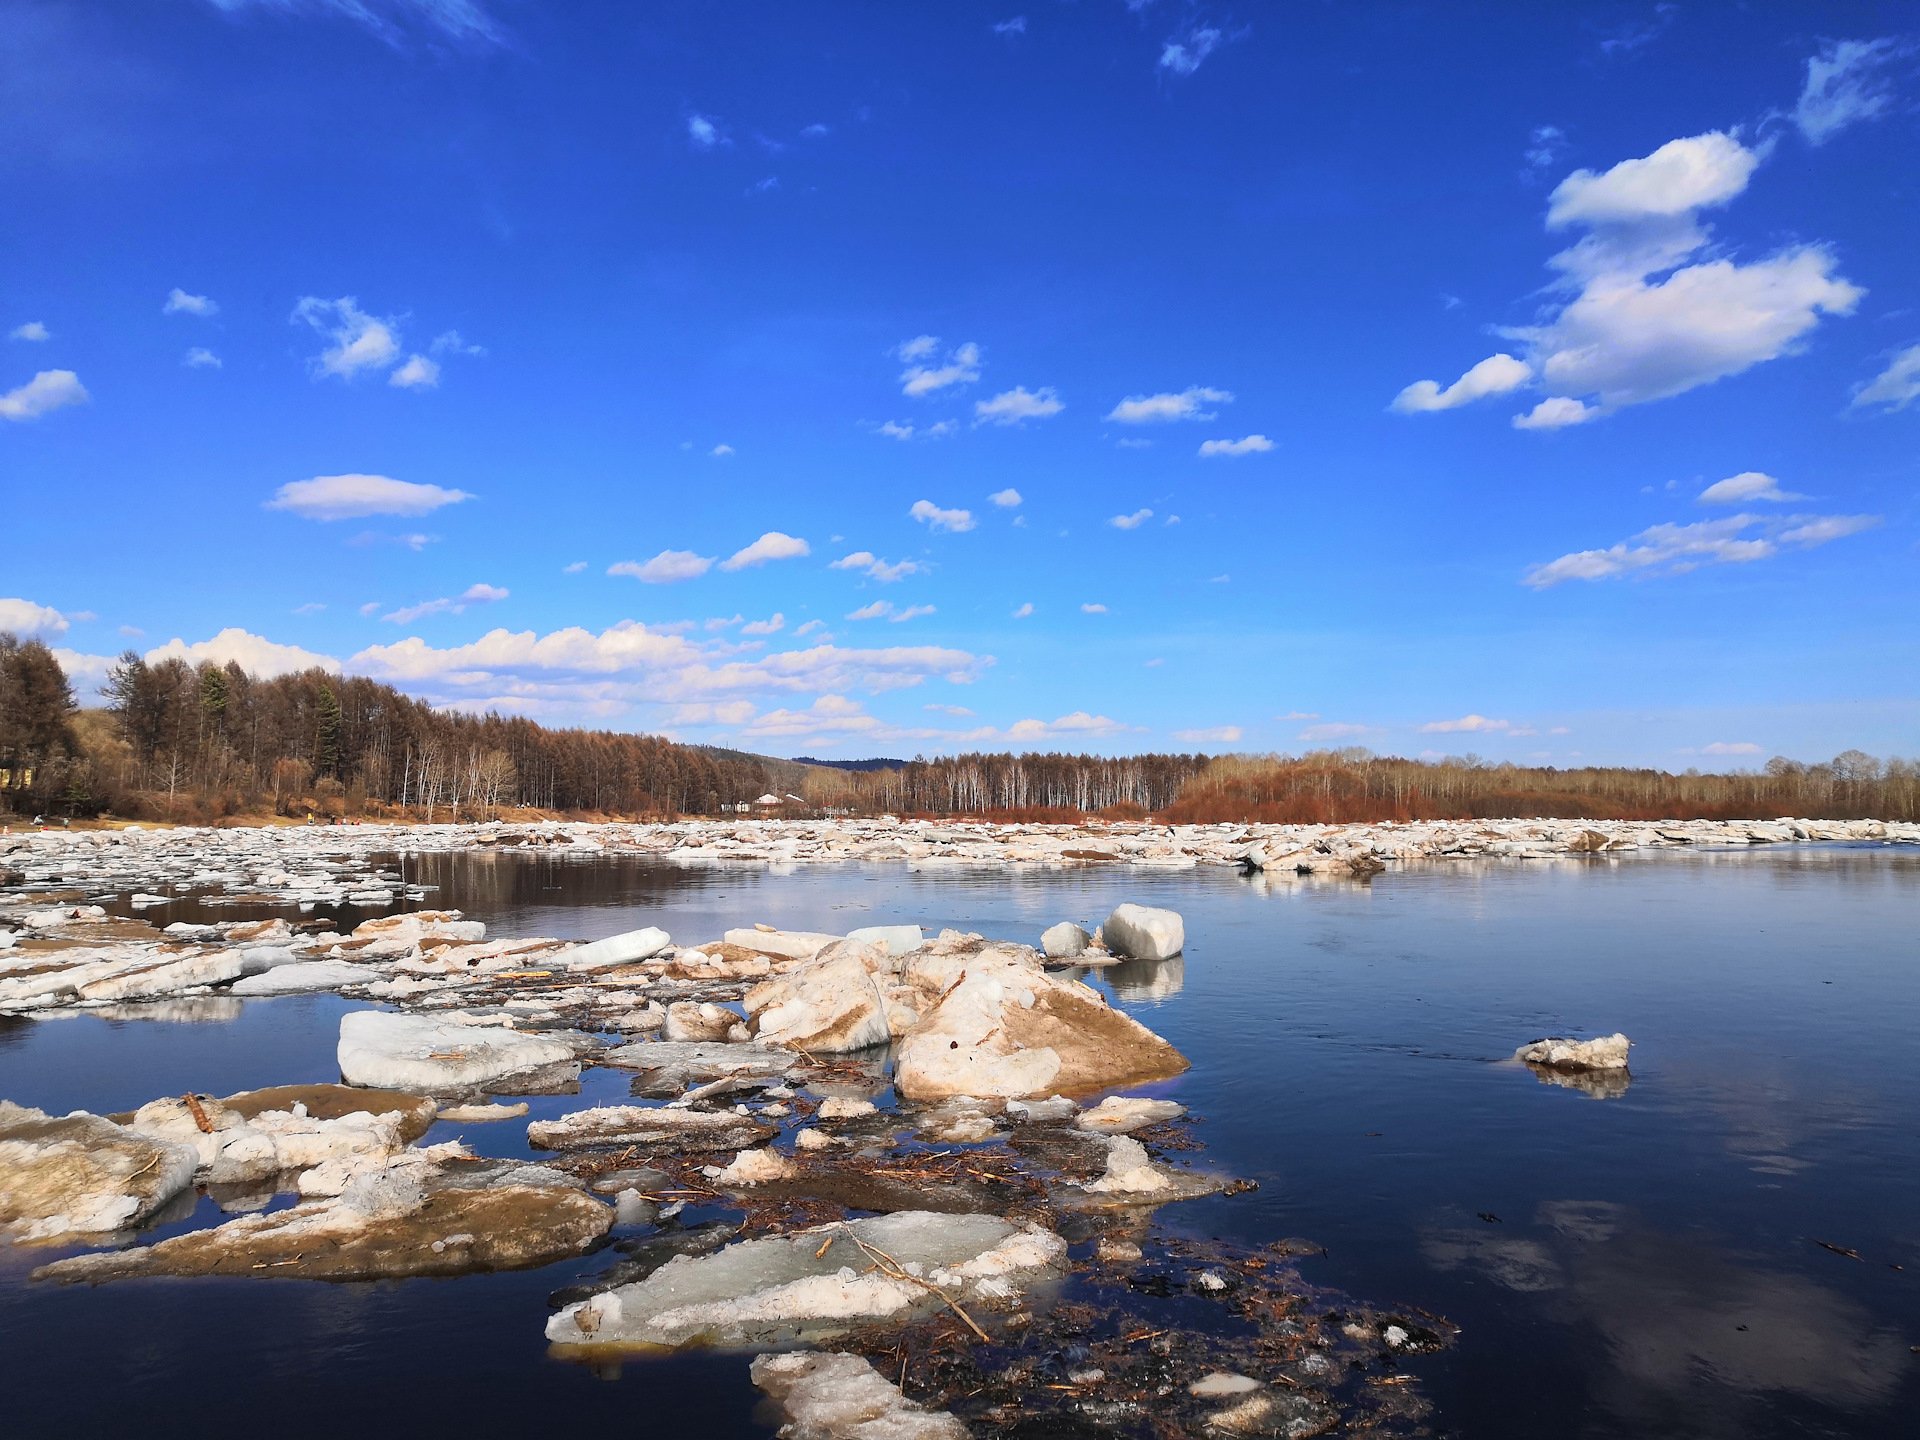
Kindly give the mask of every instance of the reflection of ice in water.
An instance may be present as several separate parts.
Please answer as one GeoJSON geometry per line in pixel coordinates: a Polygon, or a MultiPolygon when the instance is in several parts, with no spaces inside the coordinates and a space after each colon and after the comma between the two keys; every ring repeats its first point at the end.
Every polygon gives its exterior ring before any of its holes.
{"type": "Polygon", "coordinates": [[[56,1019],[87,1018],[117,1022],[138,1021],[197,1024],[228,1022],[239,1018],[246,1003],[243,999],[227,995],[197,995],[161,1000],[116,1003],[82,1009],[49,1010],[34,1013],[37,1024],[56,1019]]]}
{"type": "Polygon", "coordinates": [[[1184,985],[1184,956],[1176,956],[1163,961],[1127,960],[1105,968],[1100,972],[1112,987],[1116,996],[1123,1001],[1136,1002],[1159,1001],[1179,993],[1184,985]]]}
{"type": "Polygon", "coordinates": [[[1893,1399],[1912,1360],[1903,1337],[1874,1328],[1871,1313],[1839,1292],[1805,1277],[1759,1269],[1702,1244],[1638,1226],[1626,1208],[1603,1202],[1560,1201],[1541,1205],[1532,1235],[1483,1228],[1434,1230],[1422,1238],[1422,1253],[1437,1270],[1475,1269],[1500,1286],[1522,1294],[1552,1294],[1552,1315],[1590,1324],[1603,1340],[1608,1364],[1596,1378],[1596,1400],[1635,1433],[1741,1434],[1746,1427],[1728,1393],[1754,1401],[1782,1393],[1843,1410],[1867,1410],[1893,1399]]]}
{"type": "Polygon", "coordinates": [[[1623,1070],[1563,1071],[1544,1066],[1527,1064],[1526,1068],[1542,1083],[1578,1091],[1594,1099],[1610,1099],[1625,1095],[1632,1082],[1630,1072],[1623,1070]]]}

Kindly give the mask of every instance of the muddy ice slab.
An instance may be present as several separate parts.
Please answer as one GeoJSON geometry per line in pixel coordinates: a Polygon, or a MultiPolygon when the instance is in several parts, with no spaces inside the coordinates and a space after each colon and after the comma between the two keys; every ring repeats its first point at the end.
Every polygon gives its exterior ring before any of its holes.
{"type": "Polygon", "coordinates": [[[909,1399],[862,1357],[844,1354],[788,1353],[756,1357],[749,1370],[752,1381],[780,1407],[786,1422],[779,1434],[789,1440],[967,1440],[970,1431],[949,1413],[930,1411],[909,1399]]]}
{"type": "Polygon", "coordinates": [[[1567,1072],[1622,1071],[1628,1069],[1628,1054],[1631,1043],[1623,1033],[1617,1033],[1585,1041],[1558,1037],[1539,1040],[1518,1048],[1514,1058],[1531,1065],[1567,1072]]]}
{"type": "Polygon", "coordinates": [[[942,955],[926,952],[909,959],[903,974],[925,1008],[899,1046],[895,1085],[907,1099],[926,1100],[965,1095],[1006,1099],[1069,1095],[1168,1078],[1188,1068],[1188,1062],[1171,1044],[1107,1003],[1099,993],[1080,983],[1046,974],[1034,952],[985,947],[975,952],[942,955]]]}
{"type": "Polygon", "coordinates": [[[580,1070],[573,1046],[561,1040],[520,1033],[499,1026],[473,1025],[380,1011],[354,1011],[342,1017],[336,1058],[343,1078],[352,1085],[440,1094],[488,1088],[501,1083],[548,1085],[577,1079],[580,1070]]]}
{"type": "Polygon", "coordinates": [[[353,1280],[524,1268],[541,1265],[583,1252],[605,1235],[614,1212],[556,1171],[510,1161],[477,1161],[455,1145],[406,1153],[386,1168],[359,1174],[336,1197],[240,1218],[131,1250],[71,1257],[38,1270],[33,1278],[88,1283],[145,1276],[235,1276],[353,1280]]]}
{"type": "Polygon", "coordinates": [[[1063,1271],[1067,1243],[1051,1231],[982,1214],[959,1215],[906,1211],[737,1243],[707,1257],[678,1257],[639,1282],[615,1288],[558,1311],[547,1323],[547,1338],[559,1346],[677,1347],[696,1343],[743,1348],[822,1338],[871,1325],[905,1323],[950,1301],[966,1306],[976,1317],[1017,1300],[1025,1290],[1063,1271]]]}
{"type": "Polygon", "coordinates": [[[190,1146],[197,1155],[196,1180],[215,1185],[248,1184],[342,1159],[392,1156],[423,1134],[436,1118],[435,1102],[420,1096],[322,1084],[275,1087],[218,1099],[208,1096],[170,1097],[154,1101],[120,1120],[128,1129],[156,1141],[190,1146]]]}
{"type": "Polygon", "coordinates": [[[784,976],[754,987],[743,1000],[759,1042],[783,1046],[809,1053],[842,1053],[886,1044],[894,1034],[884,984],[892,979],[892,962],[887,949],[850,939],[828,945],[784,976]]]}
{"type": "Polygon", "coordinates": [[[83,1110],[59,1117],[0,1100],[0,1238],[18,1241],[64,1241],[105,1235],[140,1224],[190,1185],[199,1159],[194,1147],[138,1134],[83,1110]]]}
{"type": "Polygon", "coordinates": [[[702,1151],[739,1150],[774,1137],[776,1129],[730,1111],[706,1111],[658,1106],[627,1105],[590,1108],[550,1120],[534,1121],[528,1128],[529,1143],[539,1149],[566,1150],[611,1146],[637,1146],[666,1151],[702,1151]]]}

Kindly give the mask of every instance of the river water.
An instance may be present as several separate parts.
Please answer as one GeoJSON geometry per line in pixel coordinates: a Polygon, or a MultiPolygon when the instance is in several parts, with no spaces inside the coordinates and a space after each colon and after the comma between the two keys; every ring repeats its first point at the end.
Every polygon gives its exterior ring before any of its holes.
{"type": "MultiPolygon", "coordinates": [[[[1301,1264],[1307,1280],[1369,1301],[1436,1311],[1462,1327],[1456,1347],[1406,1363],[1435,1404],[1435,1429],[1460,1436],[1912,1436],[1920,1387],[1920,853],[1839,846],[1407,867],[1362,883],[1268,885],[1226,873],[908,871],[899,865],[713,869],[508,853],[408,857],[407,876],[501,934],[594,938],[653,922],[690,941],[754,921],[817,931],[905,921],[1027,941],[1061,918],[1093,925],[1121,899],[1179,909],[1187,921],[1185,958],[1159,966],[1128,964],[1090,978],[1194,1060],[1192,1072],[1153,1089],[1194,1111],[1205,1164],[1259,1181],[1258,1191],[1164,1209],[1175,1228],[1254,1243],[1304,1236],[1326,1250],[1301,1264]],[[1634,1038],[1632,1084],[1608,1096],[1548,1084],[1503,1057],[1541,1035],[1620,1030],[1634,1038]]],[[[140,1281],[87,1290],[28,1285],[25,1273],[49,1252],[0,1250],[1,1432],[24,1436],[523,1432],[539,1426],[657,1436],[771,1436],[740,1356],[691,1355],[597,1371],[549,1358],[542,1334],[548,1292],[603,1268],[601,1257],[519,1274],[337,1286],[293,1281],[140,1281]]],[[[159,1095],[337,1078],[332,1052],[344,1000],[305,997],[220,1004],[181,1020],[0,1020],[0,1096],[54,1111],[128,1109],[159,1095]]],[[[624,1073],[587,1071],[582,1096],[535,1099],[534,1116],[625,1099],[624,1073]]],[[[526,1153],[522,1124],[465,1130],[487,1153],[526,1153]]],[[[207,1200],[159,1233],[218,1222],[207,1200]]]]}

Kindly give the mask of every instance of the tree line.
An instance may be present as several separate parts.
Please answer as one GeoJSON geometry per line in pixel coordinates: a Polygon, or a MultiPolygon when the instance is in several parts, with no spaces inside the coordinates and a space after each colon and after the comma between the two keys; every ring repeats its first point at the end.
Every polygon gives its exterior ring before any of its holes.
{"type": "Polygon", "coordinates": [[[204,821],[258,813],[473,818],[527,805],[549,812],[643,818],[738,813],[771,792],[785,814],[883,814],[1074,820],[1090,815],[1180,823],[1319,822],[1541,817],[1619,819],[1778,817],[1920,819],[1920,762],[1847,751],[1823,763],[1774,758],[1757,771],[1677,774],[1652,768],[1519,766],[1467,756],[1433,761],[1379,756],[1358,748],[1291,755],[971,754],[885,762],[882,768],[806,764],[621,732],[546,728],[528,719],[439,711],[379,682],[317,670],[262,679],[237,666],[122,656],[104,682],[105,708],[80,711],[56,656],[43,643],[0,633],[0,810],[204,821]]]}

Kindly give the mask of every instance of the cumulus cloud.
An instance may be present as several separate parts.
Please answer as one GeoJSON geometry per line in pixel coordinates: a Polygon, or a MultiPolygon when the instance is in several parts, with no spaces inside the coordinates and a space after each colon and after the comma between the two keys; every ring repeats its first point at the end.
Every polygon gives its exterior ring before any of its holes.
{"type": "Polygon", "coordinates": [[[1104,615],[1108,613],[1108,608],[1104,603],[1094,602],[1081,603],[1080,609],[1082,613],[1092,615],[1104,615]]]}
{"type": "Polygon", "coordinates": [[[1501,733],[1513,731],[1514,727],[1511,722],[1503,719],[1493,719],[1474,713],[1459,718],[1429,722],[1418,726],[1419,733],[1501,733]]]}
{"type": "Polygon", "coordinates": [[[1531,410],[1513,417],[1511,423],[1514,429],[1529,430],[1543,430],[1563,428],[1586,423],[1604,413],[1598,408],[1567,396],[1553,396],[1541,400],[1531,410]]]}
{"type": "Polygon", "coordinates": [[[623,561],[611,565],[607,572],[610,576],[628,576],[649,584],[666,584],[689,580],[704,575],[715,562],[714,557],[707,557],[688,550],[664,550],[645,562],[623,561]]]}
{"type": "Polygon", "coordinates": [[[1202,457],[1238,457],[1252,454],[1270,452],[1274,447],[1273,442],[1262,434],[1254,433],[1238,439],[1217,439],[1202,441],[1197,452],[1202,457]]]}
{"type": "Polygon", "coordinates": [[[1527,173],[1531,176],[1547,170],[1554,166],[1564,153],[1567,145],[1567,138],[1562,128],[1549,124],[1543,124],[1532,130],[1524,156],[1527,173]]]}
{"type": "Polygon", "coordinates": [[[901,623],[936,613],[936,606],[929,604],[909,605],[889,616],[889,623],[901,623]]]}
{"type": "Polygon", "coordinates": [[[1552,191],[1546,218],[1548,230],[1581,229],[1578,241],[1550,258],[1558,277],[1540,323],[1499,332],[1524,346],[1523,354],[1490,357],[1443,391],[1436,382],[1418,382],[1402,391],[1393,408],[1432,411],[1536,382],[1549,397],[1514,421],[1519,429],[1550,429],[1588,421],[1622,407],[1674,396],[1797,351],[1823,317],[1850,314],[1864,292],[1836,274],[1837,260],[1822,244],[1795,244],[1748,263],[1708,251],[1712,238],[1699,214],[1728,204],[1745,190],[1765,154],[1724,131],[1672,140],[1646,156],[1624,161],[1603,172],[1577,170],[1552,191]]]}
{"type": "Polygon", "coordinates": [[[441,372],[441,364],[425,355],[415,353],[390,373],[388,383],[394,387],[408,389],[435,388],[438,384],[441,372]]]}
{"type": "Polygon", "coordinates": [[[222,369],[222,362],[215,353],[204,347],[190,347],[183,356],[182,364],[188,368],[200,369],[205,368],[222,369]]]}
{"type": "Polygon", "coordinates": [[[343,474],[290,482],[282,486],[264,508],[289,511],[304,518],[325,521],[381,515],[404,516],[419,515],[475,498],[471,493],[432,484],[406,482],[379,475],[343,474]]]}
{"type": "Polygon", "coordinates": [[[1065,408],[1054,387],[1048,386],[1032,392],[1020,386],[986,400],[975,402],[975,424],[1019,425],[1028,420],[1048,418],[1059,413],[1065,408]]]}
{"type": "Polygon", "coordinates": [[[310,296],[300,298],[290,318],[292,323],[307,325],[326,342],[320,354],[309,362],[316,376],[332,375],[348,380],[365,370],[386,368],[394,363],[400,353],[400,339],[393,320],[379,319],[361,310],[355,297],[348,296],[329,301],[310,296]]]}
{"type": "Polygon", "coordinates": [[[1757,743],[1742,741],[1738,742],[1716,741],[1700,747],[1699,753],[1711,756],[1750,756],[1764,753],[1763,747],[1757,743]]]}
{"type": "Polygon", "coordinates": [[[58,409],[87,402],[91,397],[72,370],[49,370],[36,373],[30,381],[0,395],[0,419],[16,422],[31,420],[58,409]]]}
{"type": "Polygon", "coordinates": [[[17,635],[42,637],[63,634],[69,629],[69,618],[57,610],[26,599],[17,598],[0,598],[0,631],[11,632],[17,635]]]}
{"type": "Polygon", "coordinates": [[[732,571],[759,566],[775,560],[803,557],[811,553],[808,541],[776,531],[769,531],[736,552],[720,565],[721,570],[732,571]]]}
{"type": "Polygon", "coordinates": [[[855,551],[830,564],[830,569],[858,571],[882,583],[893,583],[907,576],[923,572],[927,567],[912,560],[889,562],[868,551],[855,551]]]}
{"type": "Polygon", "coordinates": [[[1880,407],[1887,412],[1903,410],[1920,396],[1920,343],[1900,351],[1879,375],[1856,390],[1851,402],[1853,408],[1880,407]]]}
{"type": "Polygon", "coordinates": [[[971,511],[963,508],[944,509],[925,499],[914,502],[909,511],[910,518],[928,525],[931,530],[960,533],[972,530],[977,523],[971,511]]]}
{"type": "Polygon", "coordinates": [[[584,573],[589,567],[589,563],[583,559],[579,561],[571,562],[561,568],[563,574],[577,574],[584,573]]]}
{"type": "Polygon", "coordinates": [[[934,363],[939,355],[940,339],[930,336],[921,336],[897,346],[896,355],[907,365],[900,376],[903,394],[912,397],[924,396],[954,385],[976,382],[980,376],[981,348],[975,342],[965,342],[951,350],[940,363],[934,363]]]}
{"type": "Polygon", "coordinates": [[[210,317],[218,313],[219,306],[207,296],[192,294],[178,287],[173,287],[162,307],[162,314],[185,314],[203,317],[210,317]]]}
{"type": "Polygon", "coordinates": [[[1683,216],[1699,209],[1724,205],[1744,190],[1761,157],[1725,132],[1713,132],[1665,143],[1648,156],[1621,161],[1603,174],[1582,168],[1567,176],[1550,195],[1547,222],[1549,229],[1581,224],[1592,226],[1683,216]]]}
{"type": "Polygon", "coordinates": [[[714,118],[699,114],[694,114],[687,117],[686,126],[689,141],[696,149],[709,150],[731,143],[714,118]]]}
{"type": "Polygon", "coordinates": [[[1005,733],[1009,739],[1021,741],[1045,739],[1065,735],[1100,736],[1126,730],[1126,725],[1109,717],[1080,710],[1046,721],[1038,719],[1023,719],[1008,727],[1005,733]]]}
{"type": "Polygon", "coordinates": [[[876,433],[902,441],[908,441],[917,437],[931,439],[951,435],[957,432],[959,427],[956,421],[949,419],[926,425],[917,425],[907,422],[885,421],[874,427],[876,433]]]}
{"type": "Polygon", "coordinates": [[[1118,403],[1105,418],[1110,421],[1127,424],[1134,424],[1189,420],[1212,420],[1218,413],[1202,409],[1208,405],[1231,403],[1235,397],[1231,392],[1210,387],[1195,386],[1182,391],[1129,396],[1118,403]]]}
{"type": "Polygon", "coordinates": [[[1911,52],[1911,45],[1887,38],[1870,41],[1843,40],[1829,43],[1806,63],[1806,80],[1791,117],[1810,144],[1821,145],[1842,129],[1884,113],[1893,101],[1893,88],[1885,71],[1892,62],[1911,52]]]}
{"type": "Polygon", "coordinates": [[[1020,506],[1023,502],[1023,495],[1016,489],[1010,487],[993,493],[987,497],[990,503],[1000,508],[1011,508],[1020,506]]]}
{"type": "Polygon", "coordinates": [[[881,618],[889,614],[892,608],[890,601],[876,600],[849,613],[844,618],[850,621],[863,621],[881,618]]]}
{"type": "Polygon", "coordinates": [[[709,453],[711,457],[721,458],[734,455],[735,451],[731,444],[719,443],[712,447],[709,453]]]}
{"type": "Polygon", "coordinates": [[[458,330],[448,330],[438,335],[430,342],[429,351],[434,354],[455,354],[472,357],[484,357],[489,353],[485,346],[466,342],[458,330]]]}
{"type": "Polygon", "coordinates": [[[993,23],[991,27],[993,33],[1001,35],[1023,35],[1027,28],[1027,21],[1025,15],[1018,15],[1003,21],[993,23]]]}
{"type": "Polygon", "coordinates": [[[783,613],[777,612],[764,620],[748,622],[741,626],[742,635],[763,636],[779,633],[785,626],[785,618],[783,613]]]}
{"type": "Polygon", "coordinates": [[[1531,367],[1507,353],[1497,353],[1477,363],[1444,389],[1435,381],[1428,379],[1410,383],[1392,400],[1391,409],[1407,414],[1445,411],[1483,398],[1510,392],[1528,383],[1532,377],[1531,367]]]}
{"type": "Polygon", "coordinates": [[[1607,548],[1570,553],[1526,571],[1522,583],[1540,590],[1566,581],[1614,579],[1629,575],[1672,575],[1685,573],[1704,565],[1753,563],[1775,557],[1783,547],[1810,548],[1853,535],[1879,524],[1879,517],[1862,515],[1770,517],[1744,514],[1687,524],[1668,523],[1652,526],[1629,539],[1607,548]]]}
{"type": "Polygon", "coordinates": [[[1013,611],[1011,618],[1022,619],[1031,617],[1035,612],[1035,606],[1030,602],[1024,602],[1013,611]]]}
{"type": "Polygon", "coordinates": [[[1115,515],[1109,519],[1108,524],[1116,529],[1131,530],[1138,528],[1153,516],[1154,512],[1148,508],[1143,508],[1129,514],[1115,515]]]}
{"type": "Polygon", "coordinates": [[[1297,739],[1307,743],[1322,743],[1335,740],[1352,739],[1371,734],[1377,733],[1377,727],[1354,722],[1323,722],[1308,726],[1299,732],[1297,739]]]}
{"type": "Polygon", "coordinates": [[[8,336],[13,340],[29,342],[43,342],[51,339],[51,332],[43,322],[35,320],[23,323],[14,328],[8,336]]]}
{"type": "Polygon", "coordinates": [[[338,673],[342,667],[337,659],[296,646],[279,644],[239,627],[228,627],[209,639],[190,644],[177,637],[147,652],[145,658],[150,664],[177,658],[193,666],[208,660],[217,665],[236,663],[249,674],[265,678],[317,668],[338,673]]]}
{"type": "Polygon", "coordinates": [[[1171,737],[1178,742],[1194,744],[1236,744],[1244,737],[1242,728],[1231,724],[1211,727],[1177,730],[1171,737]]]}
{"type": "Polygon", "coordinates": [[[1712,484],[1702,491],[1698,498],[1702,504],[1738,504],[1753,501],[1787,502],[1806,499],[1807,497],[1782,490],[1777,480],[1761,472],[1749,471],[1732,476],[1712,484]]]}

